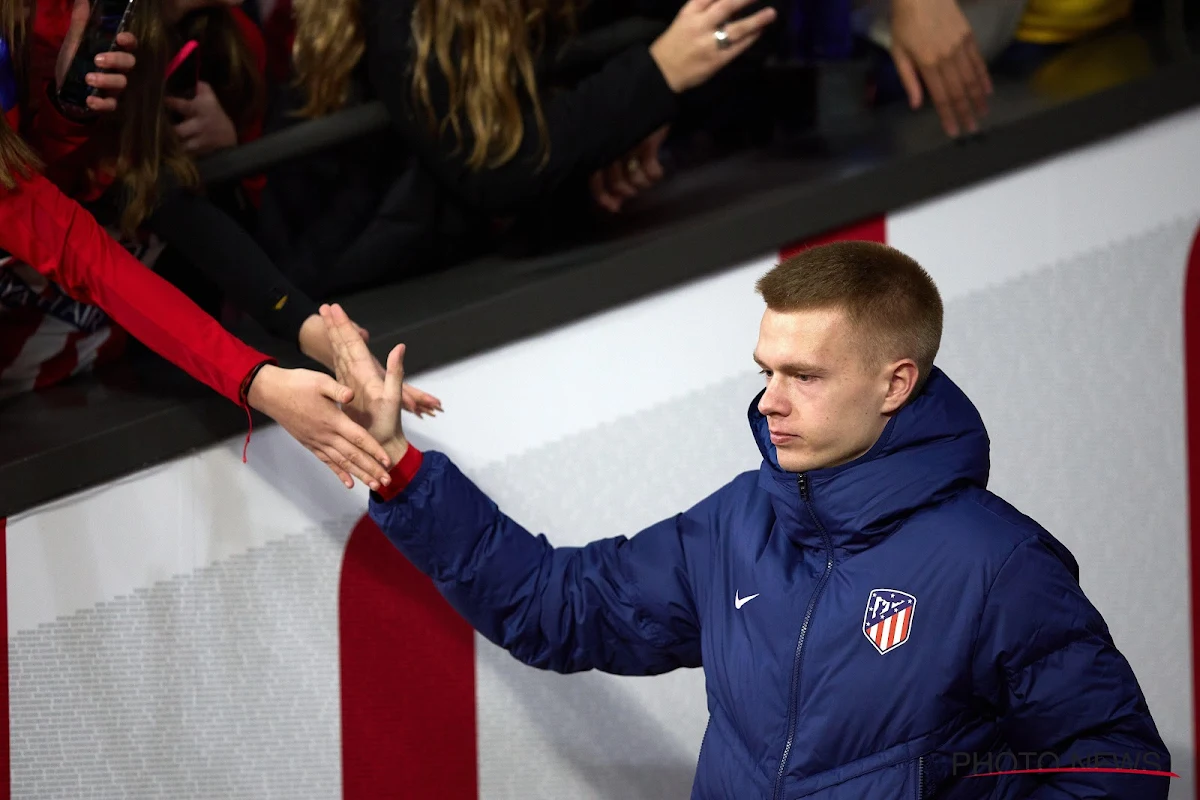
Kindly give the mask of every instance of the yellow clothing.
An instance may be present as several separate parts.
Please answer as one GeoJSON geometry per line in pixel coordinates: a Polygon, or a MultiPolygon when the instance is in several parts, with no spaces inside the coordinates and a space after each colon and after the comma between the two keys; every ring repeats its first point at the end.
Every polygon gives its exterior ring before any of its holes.
{"type": "Polygon", "coordinates": [[[1020,41],[1042,44],[1053,44],[1073,41],[1122,19],[1130,13],[1133,0],[1029,0],[1019,26],[1016,38],[1020,41]]]}
{"type": "Polygon", "coordinates": [[[1150,47],[1142,36],[1127,30],[1117,30],[1071,47],[1044,63],[1033,75],[1031,85],[1039,95],[1065,100],[1086,96],[1108,88],[1128,83],[1133,80],[1153,73],[1155,66],[1150,47]]]}

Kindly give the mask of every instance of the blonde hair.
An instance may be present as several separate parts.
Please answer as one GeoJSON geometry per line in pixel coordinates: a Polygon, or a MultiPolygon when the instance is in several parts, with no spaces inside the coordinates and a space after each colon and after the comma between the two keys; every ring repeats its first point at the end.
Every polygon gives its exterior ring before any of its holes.
{"type": "MultiPolygon", "coordinates": [[[[575,5],[569,0],[416,0],[412,17],[413,47],[410,82],[414,105],[424,115],[433,136],[452,134],[460,150],[470,141],[466,164],[476,170],[501,166],[515,157],[526,134],[522,103],[528,102],[532,107],[543,163],[548,155],[548,135],[533,63],[545,45],[548,29],[555,24],[568,33],[574,33],[575,5]],[[435,109],[430,75],[435,68],[446,85],[448,101],[446,109],[435,109]]],[[[365,52],[359,0],[297,0],[294,57],[299,83],[307,90],[307,102],[300,115],[319,116],[341,107],[348,100],[350,76],[365,52]]]]}
{"type": "Polygon", "coordinates": [[[842,241],[805,250],[783,261],[758,280],[756,288],[772,311],[783,312],[836,308],[843,310],[853,325],[864,334],[868,355],[881,363],[894,358],[913,358],[919,370],[918,392],[930,373],[940,344],[943,322],[943,304],[933,279],[916,261],[895,249],[879,243],[860,241],[842,241]]]}
{"type": "Polygon", "coordinates": [[[107,166],[114,166],[119,181],[127,193],[120,223],[121,234],[132,237],[138,228],[155,209],[159,200],[160,184],[165,170],[181,187],[192,188],[199,185],[198,172],[171,125],[164,105],[165,75],[169,44],[168,31],[163,21],[161,0],[138,0],[141,6],[133,17],[131,29],[138,41],[137,61],[112,122],[116,129],[117,139],[115,156],[107,166]]]}
{"type": "MultiPolygon", "coordinates": [[[[18,133],[10,128],[4,115],[0,112],[0,187],[9,190],[16,188],[18,179],[29,179],[41,164],[33,152],[20,137],[18,133]]],[[[23,78],[24,54],[24,10],[21,3],[10,0],[0,0],[0,39],[7,43],[14,71],[19,82],[23,78]]]]}

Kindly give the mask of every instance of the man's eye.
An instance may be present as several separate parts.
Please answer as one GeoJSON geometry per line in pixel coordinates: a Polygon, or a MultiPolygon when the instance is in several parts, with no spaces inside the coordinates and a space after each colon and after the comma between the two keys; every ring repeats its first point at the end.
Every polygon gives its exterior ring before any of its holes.
{"type": "Polygon", "coordinates": [[[795,377],[802,382],[808,382],[813,379],[813,376],[804,374],[800,374],[795,377]]]}
{"type": "Polygon", "coordinates": [[[772,373],[768,370],[764,368],[759,370],[759,374],[765,376],[769,378],[770,377],[772,373]]]}

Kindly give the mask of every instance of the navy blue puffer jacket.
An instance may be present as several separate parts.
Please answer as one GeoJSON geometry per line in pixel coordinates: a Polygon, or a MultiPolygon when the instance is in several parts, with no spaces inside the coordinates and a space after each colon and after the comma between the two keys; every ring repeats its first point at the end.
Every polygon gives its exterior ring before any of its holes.
{"type": "Polygon", "coordinates": [[[780,469],[756,402],[749,418],[764,459],[759,471],[742,474],[696,506],[635,535],[556,549],[507,517],[441,454],[429,453],[403,493],[388,502],[373,498],[371,513],[384,532],[479,632],[529,665],[564,672],[592,669],[638,676],[703,665],[710,716],[693,787],[694,798],[813,798],[819,800],[1078,798],[1166,799],[1170,761],[1134,675],[1078,583],[1076,560],[1051,534],[985,489],[989,466],[988,435],[971,401],[936,369],[921,395],[894,416],[871,451],[847,465],[797,475],[780,469]]]}

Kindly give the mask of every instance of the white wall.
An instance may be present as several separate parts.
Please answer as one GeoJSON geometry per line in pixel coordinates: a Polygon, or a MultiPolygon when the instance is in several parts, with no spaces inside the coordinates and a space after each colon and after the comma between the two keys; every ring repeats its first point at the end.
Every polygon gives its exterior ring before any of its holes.
{"type": "MultiPolygon", "coordinates": [[[[249,467],[240,465],[240,439],[9,521],[7,553],[13,796],[44,798],[69,785],[102,797],[136,782],[144,796],[233,795],[331,797],[339,794],[336,588],[345,536],[366,505],[364,492],[348,493],[278,429],[255,433],[249,467]]],[[[1193,111],[1114,140],[887,217],[888,240],[930,268],[948,303],[941,364],[979,404],[993,439],[993,489],[1039,520],[1071,547],[1081,564],[1083,584],[1133,664],[1181,775],[1171,797],[1194,796],[1182,371],[1182,280],[1186,251],[1200,219],[1200,112],[1193,111]]],[[[766,255],[729,272],[424,375],[413,381],[444,399],[447,415],[408,426],[418,445],[446,450],[517,518],[563,545],[635,530],[696,500],[757,459],[743,419],[758,382],[750,357],[761,307],[751,285],[774,261],[766,255]]],[[[480,795],[489,799],[686,797],[705,719],[702,675],[693,670],[651,679],[551,675],[527,669],[479,638],[477,664],[480,795]]]]}

